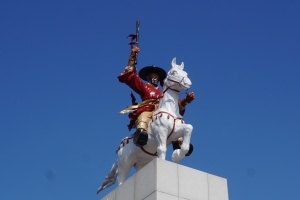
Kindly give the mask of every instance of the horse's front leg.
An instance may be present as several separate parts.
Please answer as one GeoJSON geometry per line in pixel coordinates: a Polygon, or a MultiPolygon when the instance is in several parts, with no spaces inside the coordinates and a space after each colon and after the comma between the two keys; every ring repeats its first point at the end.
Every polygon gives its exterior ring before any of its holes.
{"type": "Polygon", "coordinates": [[[183,135],[183,141],[181,147],[181,149],[177,149],[173,151],[172,158],[173,162],[179,163],[178,162],[183,158],[184,158],[187,153],[188,153],[190,145],[190,140],[193,128],[193,126],[189,124],[182,124],[181,128],[180,129],[184,132],[183,135]]]}

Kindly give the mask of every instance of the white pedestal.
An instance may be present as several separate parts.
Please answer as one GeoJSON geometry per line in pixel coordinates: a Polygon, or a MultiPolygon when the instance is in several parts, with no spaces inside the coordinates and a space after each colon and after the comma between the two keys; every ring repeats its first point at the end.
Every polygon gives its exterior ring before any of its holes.
{"type": "Polygon", "coordinates": [[[227,180],[223,178],[200,171],[171,162],[159,159],[155,159],[128,179],[121,185],[101,199],[104,200],[228,200],[227,180]]]}

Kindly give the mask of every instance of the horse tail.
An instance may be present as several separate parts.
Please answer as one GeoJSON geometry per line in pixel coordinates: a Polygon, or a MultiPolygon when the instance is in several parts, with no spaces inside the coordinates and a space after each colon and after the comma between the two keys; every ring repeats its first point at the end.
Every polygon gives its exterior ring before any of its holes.
{"type": "Polygon", "coordinates": [[[104,181],[100,187],[98,188],[97,193],[97,194],[106,188],[114,184],[116,181],[118,174],[118,160],[116,160],[114,164],[113,164],[111,169],[109,173],[105,178],[104,181]]]}

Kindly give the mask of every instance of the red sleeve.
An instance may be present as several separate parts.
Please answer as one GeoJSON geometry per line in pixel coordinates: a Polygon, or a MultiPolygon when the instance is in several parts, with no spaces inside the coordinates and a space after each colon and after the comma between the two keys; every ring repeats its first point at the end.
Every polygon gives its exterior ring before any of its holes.
{"type": "Polygon", "coordinates": [[[136,72],[136,69],[135,69],[129,72],[122,72],[118,77],[119,81],[126,84],[138,94],[141,96],[143,96],[145,86],[144,88],[144,84],[143,82],[136,72]]]}

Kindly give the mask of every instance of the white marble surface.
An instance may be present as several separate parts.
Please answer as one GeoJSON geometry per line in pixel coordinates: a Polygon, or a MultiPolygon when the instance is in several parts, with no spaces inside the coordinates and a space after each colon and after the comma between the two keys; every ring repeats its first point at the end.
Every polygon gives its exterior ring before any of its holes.
{"type": "Polygon", "coordinates": [[[128,199],[132,199],[133,200],[135,197],[135,189],[134,191],[135,178],[136,177],[132,176],[121,185],[115,189],[116,193],[115,196],[115,200],[124,200],[124,196],[125,197],[128,199]]]}
{"type": "Polygon", "coordinates": [[[116,190],[114,190],[112,191],[104,197],[100,200],[116,200],[115,196],[116,190]]]}
{"type": "Polygon", "coordinates": [[[174,196],[178,196],[178,165],[171,162],[160,159],[156,159],[157,175],[157,185],[156,190],[157,190],[164,193],[170,194],[174,196]]]}
{"type": "Polygon", "coordinates": [[[227,179],[223,178],[210,174],[208,174],[209,193],[209,200],[218,200],[222,199],[223,200],[227,200],[229,199],[228,196],[227,179]]]}
{"type": "Polygon", "coordinates": [[[135,199],[144,199],[156,190],[156,161],[152,161],[143,168],[133,176],[137,177],[135,179],[135,199]]]}
{"type": "Polygon", "coordinates": [[[228,200],[227,179],[184,166],[160,159],[155,159],[127,180],[121,185],[101,199],[104,200],[228,200]]]}
{"type": "Polygon", "coordinates": [[[208,182],[207,173],[187,167],[186,166],[178,165],[179,189],[179,197],[185,198],[188,199],[203,199],[207,200],[208,198],[208,182]]]}

